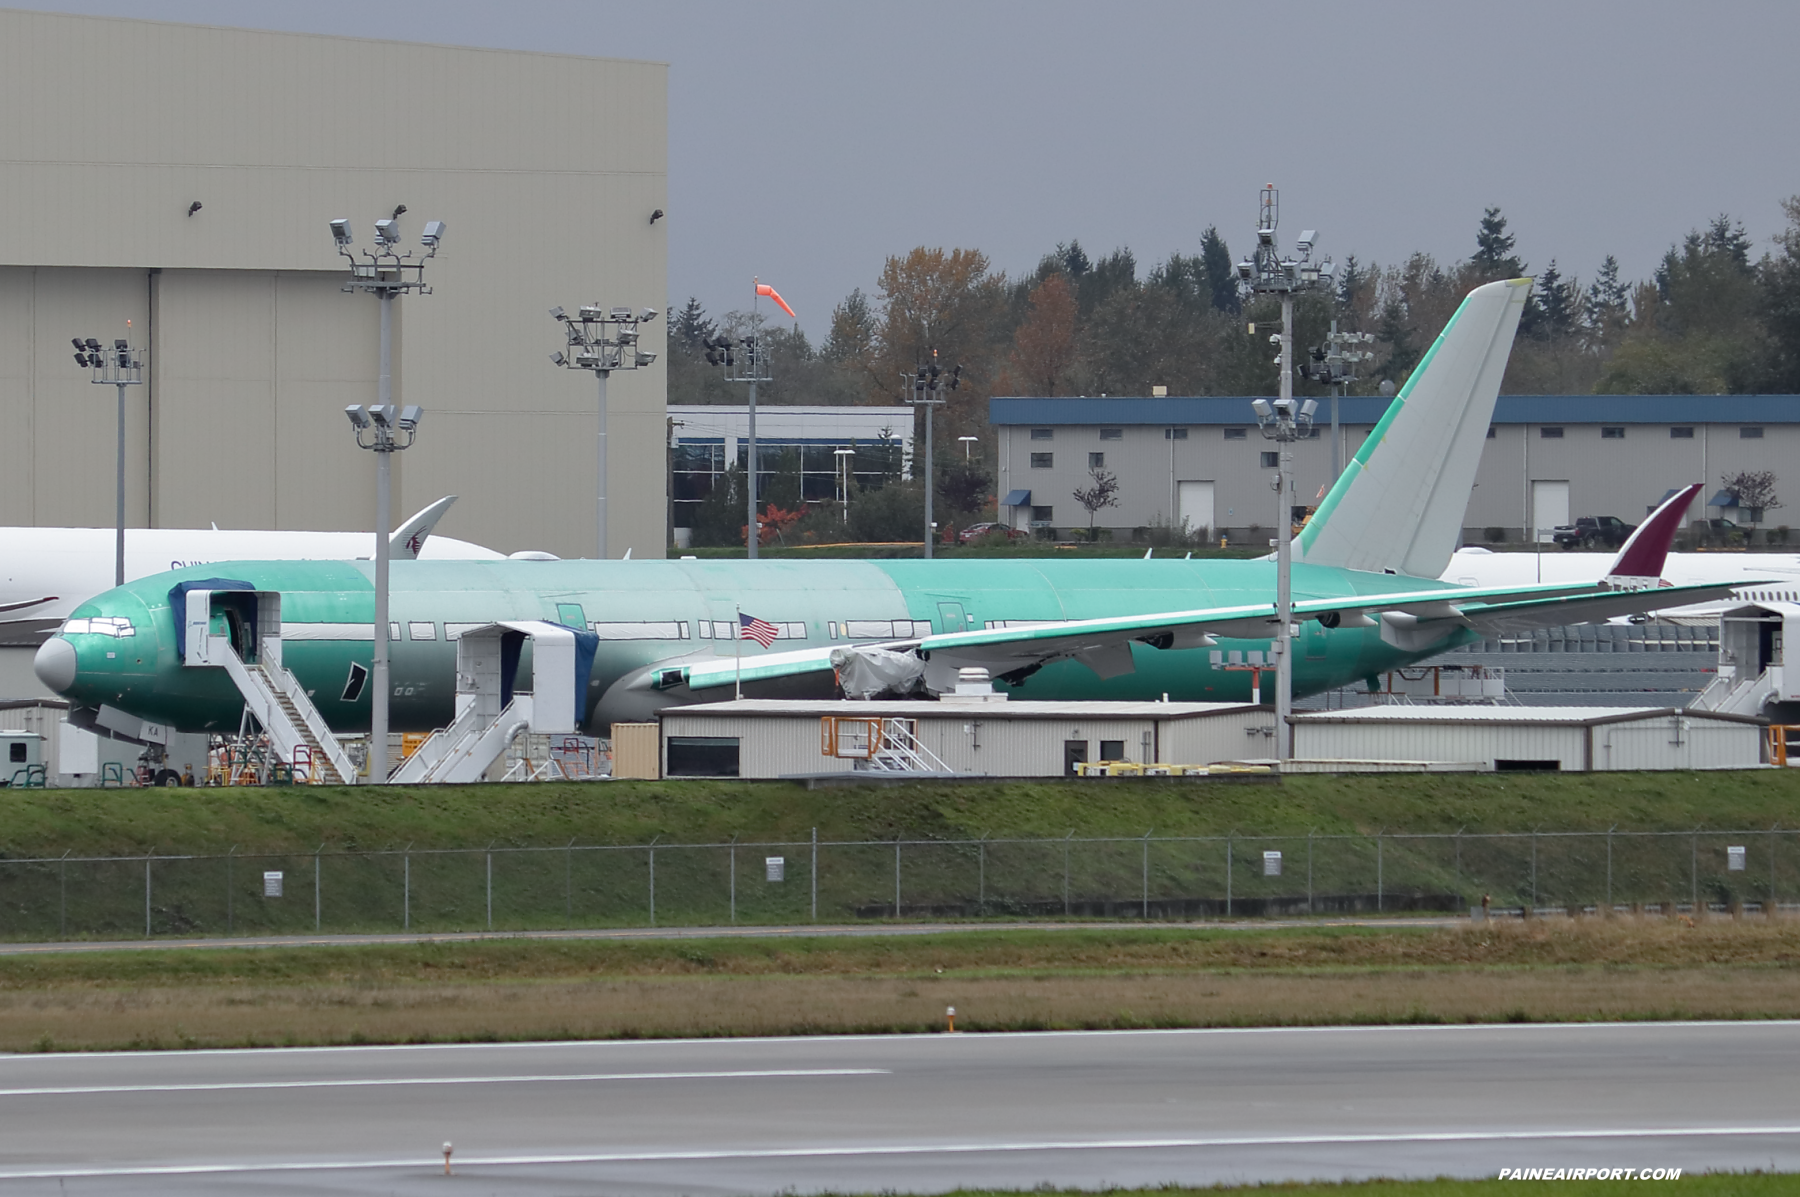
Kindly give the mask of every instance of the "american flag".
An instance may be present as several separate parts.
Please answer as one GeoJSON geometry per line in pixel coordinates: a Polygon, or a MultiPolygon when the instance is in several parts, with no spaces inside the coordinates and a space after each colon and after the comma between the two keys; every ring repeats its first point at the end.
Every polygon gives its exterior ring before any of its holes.
{"type": "Polygon", "coordinates": [[[778,633],[776,625],[757,617],[739,612],[740,639],[754,640],[766,649],[771,646],[778,633]]]}

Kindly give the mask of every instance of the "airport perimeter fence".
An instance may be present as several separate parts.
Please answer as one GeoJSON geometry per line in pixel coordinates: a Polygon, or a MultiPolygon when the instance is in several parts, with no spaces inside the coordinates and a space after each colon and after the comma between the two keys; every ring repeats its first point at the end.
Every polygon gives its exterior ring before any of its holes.
{"type": "Polygon", "coordinates": [[[0,939],[19,941],[408,931],[417,933],[647,926],[794,925],[888,919],[1130,919],[1142,921],[1468,911],[1490,897],[1494,913],[1800,911],[1800,828],[1753,831],[1565,832],[1093,838],[845,841],[793,841],[364,851],[0,859],[0,939]]]}

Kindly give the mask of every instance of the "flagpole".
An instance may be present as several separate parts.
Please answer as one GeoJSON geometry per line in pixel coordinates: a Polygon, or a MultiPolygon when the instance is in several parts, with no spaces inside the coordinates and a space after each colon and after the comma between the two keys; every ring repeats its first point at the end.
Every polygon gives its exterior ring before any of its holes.
{"type": "Polygon", "coordinates": [[[736,674],[734,694],[735,700],[741,700],[741,645],[743,637],[741,606],[735,608],[736,620],[736,674]]]}

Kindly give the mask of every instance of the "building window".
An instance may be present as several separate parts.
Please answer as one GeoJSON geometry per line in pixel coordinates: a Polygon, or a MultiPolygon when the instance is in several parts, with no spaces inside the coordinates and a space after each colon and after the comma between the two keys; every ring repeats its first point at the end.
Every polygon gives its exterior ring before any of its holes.
{"type": "Polygon", "coordinates": [[[1243,440],[1247,439],[1247,429],[1240,427],[1228,427],[1223,429],[1223,438],[1226,440],[1243,440]]]}
{"type": "Polygon", "coordinates": [[[1490,424],[1485,435],[1487,439],[1495,439],[1497,435],[1497,430],[1496,426],[1490,424]]]}
{"type": "Polygon", "coordinates": [[[1278,451],[1263,451],[1260,456],[1261,460],[1261,466],[1264,468],[1279,468],[1279,455],[1278,451]]]}
{"type": "Polygon", "coordinates": [[[1122,440],[1123,434],[1122,428],[1101,428],[1099,432],[1099,438],[1103,441],[1117,441],[1122,440]]]}
{"type": "Polygon", "coordinates": [[[1764,434],[1764,429],[1759,426],[1755,427],[1739,427],[1739,433],[1740,439],[1762,439],[1764,434]]]}
{"type": "Polygon", "coordinates": [[[1105,464],[1105,456],[1104,452],[1090,452],[1088,455],[1088,464],[1090,469],[1102,469],[1105,464]]]}
{"type": "Polygon", "coordinates": [[[1031,522],[1035,523],[1048,524],[1053,522],[1053,506],[1032,506],[1031,511],[1031,522]]]}
{"type": "Polygon", "coordinates": [[[1181,427],[1183,428],[1171,428],[1165,429],[1165,439],[1172,440],[1188,440],[1189,428],[1181,427]]]}
{"type": "Polygon", "coordinates": [[[1053,452],[1035,452],[1030,454],[1030,468],[1053,468],[1053,452]]]}
{"type": "Polygon", "coordinates": [[[1030,430],[1030,439],[1047,441],[1054,439],[1054,429],[1050,428],[1034,428],[1030,430]]]}
{"type": "Polygon", "coordinates": [[[1602,439],[1625,439],[1625,429],[1621,426],[1603,426],[1601,430],[1601,435],[1602,439]]]}
{"type": "Polygon", "coordinates": [[[1669,429],[1669,434],[1672,439],[1694,439],[1695,428],[1691,426],[1674,426],[1669,429]]]}
{"type": "Polygon", "coordinates": [[[1540,435],[1542,439],[1563,439],[1565,430],[1561,427],[1545,426],[1540,428],[1540,435]]]}

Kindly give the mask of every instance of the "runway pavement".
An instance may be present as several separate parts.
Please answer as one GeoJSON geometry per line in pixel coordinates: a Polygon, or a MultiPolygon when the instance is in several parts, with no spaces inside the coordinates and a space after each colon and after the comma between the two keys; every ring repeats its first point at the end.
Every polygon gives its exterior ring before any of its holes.
{"type": "Polygon", "coordinates": [[[1014,1188],[1452,1174],[1479,1177],[1509,1166],[1800,1170],[1800,1115],[1791,1101],[1800,1053],[1800,1022],[1288,1029],[389,1047],[0,1057],[0,1194],[248,1193],[719,1194],[795,1192],[930,1192],[973,1184],[1014,1188]],[[453,1142],[453,1177],[443,1176],[443,1142],[453,1142]]]}

